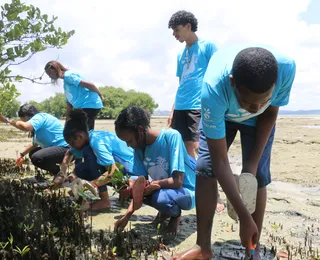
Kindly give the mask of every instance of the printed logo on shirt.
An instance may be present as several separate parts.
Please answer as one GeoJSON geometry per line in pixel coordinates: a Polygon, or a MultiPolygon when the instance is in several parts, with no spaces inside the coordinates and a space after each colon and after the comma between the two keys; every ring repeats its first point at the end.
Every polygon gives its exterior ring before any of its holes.
{"type": "Polygon", "coordinates": [[[159,180],[167,178],[169,176],[167,172],[169,169],[169,164],[166,159],[160,156],[156,158],[156,162],[152,162],[151,158],[145,158],[144,163],[144,164],[147,168],[148,173],[154,181],[155,180],[159,180]]]}
{"type": "Polygon", "coordinates": [[[249,119],[257,116],[261,114],[270,106],[271,102],[270,100],[269,102],[264,105],[259,111],[253,114],[250,113],[246,110],[242,108],[238,109],[237,114],[230,113],[226,114],[226,117],[232,121],[237,122],[242,122],[249,119]]]}
{"type": "Polygon", "coordinates": [[[209,124],[203,121],[203,125],[207,128],[214,129],[216,128],[216,125],[213,124],[209,124]]]}
{"type": "Polygon", "coordinates": [[[181,78],[183,80],[187,79],[190,80],[190,76],[189,74],[193,73],[195,70],[195,64],[197,64],[198,60],[198,56],[197,54],[193,54],[189,62],[185,56],[184,60],[182,62],[183,66],[183,70],[181,78]]]}
{"type": "Polygon", "coordinates": [[[204,108],[204,118],[207,120],[211,119],[210,118],[210,116],[211,112],[209,108],[204,108]]]}

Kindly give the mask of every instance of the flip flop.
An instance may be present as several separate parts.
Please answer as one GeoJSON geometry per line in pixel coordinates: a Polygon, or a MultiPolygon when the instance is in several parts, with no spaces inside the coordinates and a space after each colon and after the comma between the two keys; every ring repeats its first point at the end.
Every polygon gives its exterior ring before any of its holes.
{"type": "Polygon", "coordinates": [[[71,184],[71,190],[76,200],[77,199],[79,198],[79,192],[82,191],[82,190],[85,186],[93,195],[98,196],[98,192],[96,188],[89,182],[84,180],[79,179],[81,178],[76,178],[71,184]]]}
{"type": "MultiPolygon", "coordinates": [[[[258,184],[255,176],[250,173],[243,173],[239,175],[234,175],[238,188],[238,190],[242,198],[244,204],[250,214],[254,213],[256,206],[256,198],[258,186],[258,184]]],[[[228,213],[229,217],[237,221],[238,220],[238,216],[229,200],[227,200],[227,205],[228,213]]]]}
{"type": "Polygon", "coordinates": [[[134,183],[132,187],[132,193],[133,205],[133,209],[134,211],[137,210],[142,207],[143,203],[143,194],[145,187],[146,180],[145,179],[143,176],[139,176],[134,183]]]}
{"type": "Polygon", "coordinates": [[[77,193],[83,189],[83,185],[81,179],[79,178],[77,178],[73,180],[71,184],[71,190],[76,200],[80,199],[79,198],[79,194],[77,193]]]}
{"type": "Polygon", "coordinates": [[[243,201],[250,214],[254,214],[256,207],[256,201],[258,186],[257,180],[255,176],[253,174],[249,173],[242,173],[239,177],[239,190],[243,201]]]}

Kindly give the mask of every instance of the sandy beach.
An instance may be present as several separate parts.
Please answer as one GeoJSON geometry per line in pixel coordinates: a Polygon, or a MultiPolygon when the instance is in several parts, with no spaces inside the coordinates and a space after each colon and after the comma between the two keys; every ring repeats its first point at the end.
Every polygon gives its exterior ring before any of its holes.
{"type": "MultiPolygon", "coordinates": [[[[312,254],[320,256],[320,140],[320,116],[280,116],[278,120],[275,139],[273,147],[271,169],[273,182],[268,188],[268,199],[263,231],[261,235],[261,253],[264,259],[274,259],[272,252],[283,253],[277,256],[286,256],[285,252],[292,251],[292,259],[320,259],[320,258],[307,258],[312,254]]],[[[214,228],[212,234],[212,248],[215,254],[214,259],[242,259],[243,251],[240,245],[238,224],[229,217],[226,210],[216,215],[214,221],[214,228]]],[[[16,158],[16,151],[21,151],[30,140],[26,134],[8,125],[0,124],[0,158],[16,158]]],[[[169,244],[170,250],[169,255],[186,249],[194,245],[196,240],[196,213],[195,209],[183,212],[181,229],[175,241],[169,244]]],[[[156,236],[157,230],[152,227],[151,222],[156,214],[156,210],[144,205],[131,219],[131,228],[145,234],[156,236]]],[[[112,198],[112,211],[96,214],[93,218],[93,229],[102,229],[113,228],[113,224],[118,217],[125,212],[125,208],[121,207],[115,194],[112,198]]],[[[234,173],[240,173],[241,167],[241,149],[238,135],[230,150],[229,155],[234,173]]],[[[96,122],[96,129],[114,131],[113,120],[102,120],[96,122]]],[[[166,127],[166,118],[153,118],[151,123],[152,127],[158,129],[166,127]]],[[[221,192],[222,198],[225,202],[225,195],[221,192]]],[[[110,189],[110,194],[114,193],[110,189]]]]}

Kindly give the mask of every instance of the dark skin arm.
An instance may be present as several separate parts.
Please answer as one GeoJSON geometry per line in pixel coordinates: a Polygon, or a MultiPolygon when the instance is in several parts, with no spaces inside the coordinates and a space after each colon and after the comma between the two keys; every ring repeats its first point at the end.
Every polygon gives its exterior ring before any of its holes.
{"type": "MultiPolygon", "coordinates": [[[[160,186],[163,189],[178,189],[182,187],[182,185],[184,177],[184,173],[182,172],[175,171],[172,173],[172,177],[160,180],[150,182],[152,183],[150,184],[155,184],[160,186]]],[[[114,231],[118,231],[119,228],[121,232],[124,229],[133,213],[134,213],[133,206],[133,200],[131,200],[131,202],[124,216],[122,216],[119,220],[115,222],[114,229],[114,231]]]]}
{"type": "Polygon", "coordinates": [[[107,171],[100,176],[100,177],[95,180],[91,181],[91,183],[95,186],[101,186],[110,182],[111,179],[115,170],[119,170],[118,169],[116,165],[117,164],[113,164],[109,166],[105,166],[105,167],[107,171]]]}
{"type": "Polygon", "coordinates": [[[97,93],[101,99],[102,100],[104,100],[104,98],[99,90],[93,83],[83,80],[82,79],[79,85],[79,86],[84,87],[88,89],[97,93]]]}
{"type": "Polygon", "coordinates": [[[151,183],[159,185],[162,189],[178,189],[182,187],[182,185],[184,177],[184,173],[182,172],[175,171],[172,173],[172,177],[160,180],[152,181],[151,183]]]}
{"type": "Polygon", "coordinates": [[[0,121],[6,123],[8,123],[13,126],[20,130],[24,131],[28,131],[30,132],[34,130],[32,125],[30,123],[22,121],[19,121],[7,119],[0,113],[0,121]]]}
{"type": "Polygon", "coordinates": [[[242,244],[249,249],[251,240],[255,244],[257,240],[258,236],[258,231],[257,227],[252,218],[250,214],[244,205],[242,200],[238,192],[238,189],[235,181],[233,175],[229,162],[227,152],[227,147],[226,138],[218,139],[216,140],[208,138],[207,139],[211,159],[213,167],[213,171],[217,178],[221,186],[234,208],[237,213],[240,220],[240,236],[242,244]]]}
{"type": "Polygon", "coordinates": [[[257,170],[260,159],[262,155],[271,132],[275,124],[277,117],[279,109],[279,107],[271,106],[270,105],[262,114],[258,116],[257,120],[256,129],[256,142],[254,148],[250,157],[244,164],[242,171],[243,172],[248,172],[254,174],[252,175],[256,175],[257,170]]]}

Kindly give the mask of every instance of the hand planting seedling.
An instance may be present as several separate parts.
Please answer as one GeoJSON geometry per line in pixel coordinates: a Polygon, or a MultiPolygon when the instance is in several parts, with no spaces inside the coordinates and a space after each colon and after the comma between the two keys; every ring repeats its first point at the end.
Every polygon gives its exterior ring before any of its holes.
{"type": "MultiPolygon", "coordinates": [[[[115,168],[112,175],[103,175],[97,179],[94,183],[94,185],[98,187],[103,185],[107,183],[111,183],[109,184],[116,190],[114,191],[119,193],[119,191],[129,186],[129,180],[130,176],[128,175],[124,175],[123,172],[124,166],[117,162],[116,163],[116,170],[115,168]]],[[[110,165],[108,169],[108,173],[111,172],[112,172],[112,166],[110,165]]]]}

